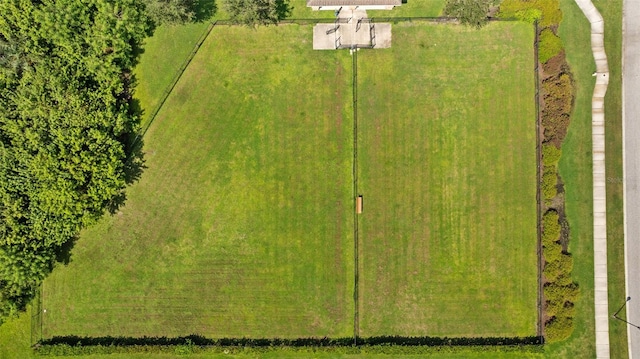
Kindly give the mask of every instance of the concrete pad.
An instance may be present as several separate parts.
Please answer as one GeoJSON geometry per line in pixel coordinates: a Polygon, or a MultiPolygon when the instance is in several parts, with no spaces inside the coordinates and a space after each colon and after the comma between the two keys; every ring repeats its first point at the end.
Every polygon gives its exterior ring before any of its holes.
{"type": "Polygon", "coordinates": [[[338,32],[341,46],[348,47],[372,47],[372,35],[370,27],[368,23],[361,23],[359,27],[356,22],[352,22],[354,23],[342,24],[338,32]]]}
{"type": "Polygon", "coordinates": [[[389,23],[375,23],[375,48],[390,48],[392,41],[392,30],[391,32],[392,25],[389,23]]]}
{"type": "Polygon", "coordinates": [[[332,24],[318,24],[314,26],[313,41],[313,48],[317,50],[334,50],[340,48],[387,48],[391,47],[391,24],[387,23],[372,23],[367,17],[366,11],[356,7],[344,7],[338,14],[338,19],[336,23],[332,24]]]}
{"type": "Polygon", "coordinates": [[[316,24],[313,29],[313,50],[336,50],[336,34],[334,33],[327,34],[327,32],[333,31],[335,28],[335,24],[316,24]]]}

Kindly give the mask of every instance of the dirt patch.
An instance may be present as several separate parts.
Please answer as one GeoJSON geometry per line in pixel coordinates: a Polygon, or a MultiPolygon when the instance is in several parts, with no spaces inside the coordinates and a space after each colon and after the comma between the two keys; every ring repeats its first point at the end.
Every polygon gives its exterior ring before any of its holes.
{"type": "Polygon", "coordinates": [[[540,74],[541,79],[544,80],[551,76],[555,76],[560,73],[568,72],[569,69],[566,60],[565,51],[563,50],[557,55],[553,57],[541,66],[542,70],[540,74]]]}

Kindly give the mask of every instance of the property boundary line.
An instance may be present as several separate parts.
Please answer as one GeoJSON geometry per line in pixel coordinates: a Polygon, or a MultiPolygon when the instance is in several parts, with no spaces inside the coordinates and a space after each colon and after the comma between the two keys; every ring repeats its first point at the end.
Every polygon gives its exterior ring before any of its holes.
{"type": "MultiPolygon", "coordinates": [[[[110,348],[140,346],[163,346],[192,345],[204,347],[213,347],[270,348],[277,350],[288,347],[309,347],[330,349],[332,347],[353,347],[353,337],[308,337],[288,339],[282,338],[209,338],[199,335],[177,337],[98,337],[60,336],[47,339],[40,343],[41,347],[61,345],[68,345],[72,348],[91,347],[103,347],[110,348]]],[[[505,347],[514,346],[521,349],[543,345],[541,338],[535,336],[523,337],[430,337],[426,336],[418,337],[396,336],[373,336],[361,338],[357,347],[369,347],[378,345],[386,347],[396,346],[405,348],[416,347],[443,347],[488,346],[505,347]]],[[[415,353],[415,350],[408,349],[407,354],[415,353]]]]}
{"type": "Polygon", "coordinates": [[[43,286],[42,283],[37,290],[33,301],[30,325],[30,344],[32,347],[43,340],[43,324],[42,291],[43,286]]]}
{"type": "Polygon", "coordinates": [[[357,199],[359,195],[358,190],[358,166],[357,135],[358,129],[357,106],[357,53],[357,49],[352,49],[352,75],[353,117],[354,126],[353,127],[353,186],[354,194],[353,199],[354,207],[353,211],[354,215],[354,345],[358,346],[359,328],[359,232],[357,208],[357,199]]]}
{"type": "Polygon", "coordinates": [[[149,119],[137,134],[132,144],[131,148],[135,148],[139,141],[146,133],[149,128],[164,105],[169,96],[179,81],[189,65],[199,50],[201,46],[208,37],[212,30],[219,22],[215,21],[210,24],[197,41],[196,44],[191,52],[183,62],[172,80],[163,93],[160,101],[152,111],[149,119]]]}
{"type": "MultiPolygon", "coordinates": [[[[536,32],[534,45],[536,92],[536,106],[537,120],[536,124],[537,140],[536,150],[538,163],[537,170],[538,179],[537,190],[538,220],[538,324],[538,330],[537,337],[518,338],[514,337],[494,338],[468,338],[406,337],[390,336],[381,342],[387,344],[404,338],[412,343],[399,344],[405,346],[417,346],[432,345],[418,342],[436,340],[445,340],[444,345],[502,345],[507,346],[515,344],[520,345],[538,345],[543,343],[542,330],[542,307],[541,303],[542,293],[541,238],[540,227],[541,223],[540,180],[540,164],[541,152],[539,135],[539,110],[538,55],[538,30],[536,22],[535,27],[536,32]],[[478,344],[486,339],[492,344],[478,344]]],[[[371,345],[372,338],[359,338],[359,235],[358,216],[355,209],[358,194],[357,130],[358,125],[357,110],[357,48],[353,48],[352,54],[353,126],[353,165],[354,241],[354,325],[353,346],[371,345]]],[[[188,56],[184,61],[163,93],[160,101],[151,113],[150,119],[146,122],[133,141],[132,148],[136,146],[152,124],[168,98],[204,42],[216,26],[240,26],[228,20],[216,20],[207,27],[188,56]]],[[[42,298],[41,287],[37,292],[35,313],[31,319],[31,344],[34,345],[51,341],[61,340],[61,336],[43,340],[42,298]]],[[[457,18],[443,17],[390,17],[388,18],[370,18],[370,23],[381,22],[421,22],[448,23],[457,22],[457,18]]],[[[322,23],[335,23],[335,18],[318,19],[287,19],[280,21],[280,24],[291,24],[306,25],[322,23]]],[[[111,338],[69,337],[75,340],[82,339],[89,341],[107,339],[123,339],[121,338],[111,338]]],[[[502,19],[490,18],[490,22],[514,21],[514,19],[502,19]]],[[[264,339],[244,338],[240,339],[231,338],[227,340],[235,340],[260,341],[264,339]]],[[[135,341],[153,338],[126,338],[135,341]]],[[[119,343],[114,346],[141,345],[119,343]]],[[[260,347],[261,343],[254,343],[248,347],[260,347]]],[[[101,345],[88,343],[82,344],[78,346],[86,346],[101,345]]],[[[214,346],[228,344],[208,344],[214,346]]]]}
{"type": "Polygon", "coordinates": [[[537,282],[538,286],[537,301],[537,320],[536,331],[538,336],[542,337],[544,325],[543,320],[543,283],[542,276],[543,272],[542,239],[542,197],[541,193],[542,173],[542,162],[541,139],[540,90],[539,55],[538,44],[539,46],[539,32],[538,21],[534,21],[534,62],[535,94],[536,128],[536,172],[537,177],[536,186],[537,222],[537,282]]]}

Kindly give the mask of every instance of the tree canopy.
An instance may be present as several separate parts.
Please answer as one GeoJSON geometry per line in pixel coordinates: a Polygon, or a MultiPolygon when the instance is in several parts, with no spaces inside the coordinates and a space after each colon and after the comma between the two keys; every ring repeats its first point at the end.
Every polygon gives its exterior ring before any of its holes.
{"type": "Polygon", "coordinates": [[[463,24],[479,28],[485,25],[488,19],[487,18],[490,8],[495,4],[496,0],[447,0],[443,13],[447,16],[456,17],[463,24]]]}
{"type": "Polygon", "coordinates": [[[124,196],[124,188],[131,177],[127,169],[140,161],[130,144],[139,126],[138,115],[131,105],[132,71],[142,42],[152,28],[143,3],[136,0],[2,0],[0,4],[0,324],[8,316],[23,310],[37,288],[77,236],[82,228],[94,222],[108,210],[115,208],[124,196]]]}
{"type": "Polygon", "coordinates": [[[288,0],[225,0],[224,5],[224,9],[229,15],[231,21],[237,24],[243,24],[252,27],[260,25],[269,25],[276,24],[281,20],[290,15],[291,9],[288,0]]]}

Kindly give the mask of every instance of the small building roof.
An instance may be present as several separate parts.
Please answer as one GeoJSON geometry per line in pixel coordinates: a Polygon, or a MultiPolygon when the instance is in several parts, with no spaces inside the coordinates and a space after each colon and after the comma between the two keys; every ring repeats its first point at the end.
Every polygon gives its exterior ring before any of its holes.
{"type": "Polygon", "coordinates": [[[402,0],[307,0],[307,6],[311,7],[312,6],[369,6],[397,6],[402,5],[402,0]]]}

